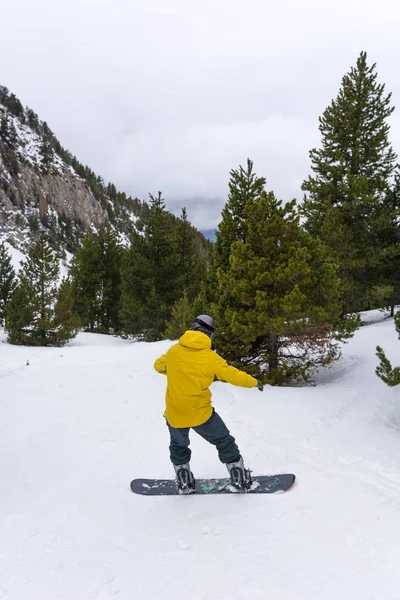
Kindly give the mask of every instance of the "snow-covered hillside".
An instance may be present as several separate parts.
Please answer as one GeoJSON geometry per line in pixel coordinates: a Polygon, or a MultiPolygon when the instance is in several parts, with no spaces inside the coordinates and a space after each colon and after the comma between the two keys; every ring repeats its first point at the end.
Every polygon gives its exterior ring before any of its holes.
{"type": "MultiPolygon", "coordinates": [[[[0,233],[0,242],[4,242],[7,250],[11,257],[11,262],[14,269],[17,274],[21,266],[21,262],[27,260],[27,255],[18,250],[2,238],[0,233]]],[[[65,277],[67,277],[72,259],[72,254],[65,252],[66,260],[59,260],[60,272],[59,278],[60,282],[65,277]]]]}
{"type": "MultiPolygon", "coordinates": [[[[266,600],[398,600],[400,596],[398,557],[400,522],[400,389],[387,387],[375,376],[375,344],[381,344],[395,364],[400,364],[399,345],[392,319],[360,329],[344,350],[343,360],[319,376],[318,387],[292,388],[243,389],[220,383],[213,384],[214,405],[234,434],[247,461],[255,473],[295,472],[298,480],[290,492],[276,496],[144,497],[132,495],[128,486],[131,478],[173,476],[168,456],[168,434],[162,417],[165,379],[153,370],[153,360],[168,348],[169,343],[142,344],[82,333],[64,349],[22,348],[0,343],[0,598],[11,600],[100,600],[113,597],[123,600],[266,600]]],[[[219,463],[214,448],[192,434],[192,466],[196,476],[225,476],[225,467],[219,463]]]]}
{"type": "MultiPolygon", "coordinates": [[[[24,123],[14,115],[7,113],[7,124],[8,136],[12,136],[15,146],[15,150],[18,158],[22,159],[25,163],[35,167],[41,165],[43,161],[43,148],[44,144],[43,137],[33,130],[28,124],[24,123]]],[[[57,170],[61,175],[67,168],[75,177],[79,177],[72,167],[65,164],[59,155],[53,152],[51,159],[51,165],[52,169],[57,170]]],[[[11,182],[13,181],[5,169],[4,175],[11,182]]],[[[2,109],[6,115],[6,110],[3,106],[2,109]]]]}
{"type": "Polygon", "coordinates": [[[0,233],[0,243],[4,241],[7,251],[11,258],[11,262],[14,269],[17,273],[19,270],[21,261],[27,260],[26,259],[26,255],[20,251],[15,248],[5,240],[4,235],[3,237],[0,233]]]}
{"type": "Polygon", "coordinates": [[[131,232],[142,213],[144,204],[137,199],[129,198],[124,193],[118,192],[112,183],[107,184],[88,167],[81,164],[71,153],[64,149],[46,124],[28,107],[24,108],[19,100],[6,88],[0,85],[0,240],[5,239],[22,252],[26,252],[40,232],[46,233],[61,256],[65,251],[74,252],[79,245],[85,233],[91,230],[98,230],[109,223],[124,238],[131,232]]]}

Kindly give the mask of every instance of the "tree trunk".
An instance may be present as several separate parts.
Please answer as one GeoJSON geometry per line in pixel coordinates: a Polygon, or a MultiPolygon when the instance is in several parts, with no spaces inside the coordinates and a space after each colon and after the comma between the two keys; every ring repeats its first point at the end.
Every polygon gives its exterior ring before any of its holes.
{"type": "Polygon", "coordinates": [[[268,341],[267,345],[268,351],[268,358],[269,374],[278,369],[279,365],[278,356],[279,343],[278,345],[278,336],[269,332],[268,337],[268,341]]]}

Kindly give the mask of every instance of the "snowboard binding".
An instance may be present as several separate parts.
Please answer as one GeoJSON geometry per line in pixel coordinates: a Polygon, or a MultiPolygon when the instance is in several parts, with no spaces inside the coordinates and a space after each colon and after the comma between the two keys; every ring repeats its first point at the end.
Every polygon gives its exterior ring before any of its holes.
{"type": "Polygon", "coordinates": [[[195,479],[190,469],[190,465],[191,464],[187,463],[183,465],[174,465],[176,476],[176,480],[179,491],[183,494],[189,494],[195,492],[195,479]]]}
{"type": "Polygon", "coordinates": [[[251,471],[244,467],[243,459],[241,456],[238,462],[230,463],[226,464],[230,477],[232,486],[238,489],[242,489],[246,490],[250,489],[252,484],[251,471]]]}

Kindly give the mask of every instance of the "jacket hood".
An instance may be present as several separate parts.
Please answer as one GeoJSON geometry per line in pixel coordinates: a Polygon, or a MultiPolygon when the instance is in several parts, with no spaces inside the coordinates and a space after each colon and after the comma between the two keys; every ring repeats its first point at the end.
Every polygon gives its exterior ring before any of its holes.
{"type": "Polygon", "coordinates": [[[187,330],[179,340],[179,344],[183,346],[195,349],[211,349],[211,339],[204,333],[199,331],[187,330]]]}

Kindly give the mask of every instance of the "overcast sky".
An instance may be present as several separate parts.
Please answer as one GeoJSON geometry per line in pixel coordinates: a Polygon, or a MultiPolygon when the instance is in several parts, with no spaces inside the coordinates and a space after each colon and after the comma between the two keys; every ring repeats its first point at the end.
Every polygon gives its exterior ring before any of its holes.
{"type": "Polygon", "coordinates": [[[266,177],[268,185],[283,200],[302,199],[301,184],[310,171],[308,151],[319,143],[318,117],[337,94],[343,75],[354,65],[361,50],[366,50],[370,63],[376,62],[380,81],[393,93],[393,104],[399,107],[392,118],[391,142],[400,155],[400,1],[391,0],[123,0],[0,0],[0,84],[6,86],[48,123],[64,147],[123,192],[146,199],[161,189],[169,209],[176,213],[185,205],[190,219],[201,230],[216,227],[226,198],[229,171],[252,158],[258,174],[266,177]]]}

